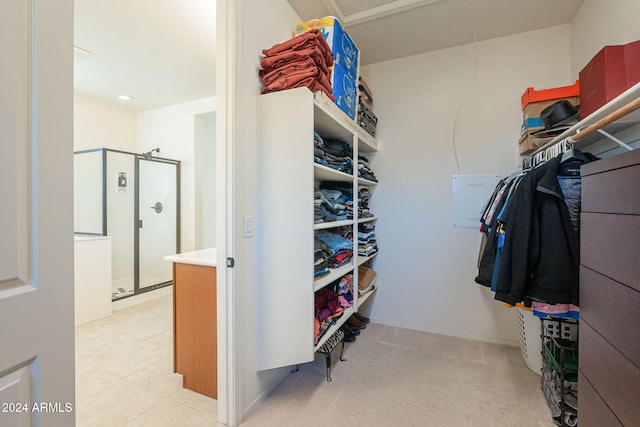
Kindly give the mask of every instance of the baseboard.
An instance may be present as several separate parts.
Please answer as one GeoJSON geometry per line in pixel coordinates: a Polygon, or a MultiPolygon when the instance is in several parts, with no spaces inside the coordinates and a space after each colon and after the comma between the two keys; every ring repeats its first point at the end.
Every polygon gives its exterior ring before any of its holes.
{"type": "Polygon", "coordinates": [[[282,369],[282,374],[273,381],[272,384],[261,393],[247,406],[243,412],[241,423],[249,418],[258,407],[271,393],[274,390],[285,381],[287,377],[291,374],[293,367],[288,367],[282,369]]]}
{"type": "MultiPolygon", "coordinates": [[[[468,339],[476,341],[487,342],[497,344],[507,345],[515,347],[520,347],[520,340],[511,340],[498,337],[493,337],[481,336],[470,334],[461,334],[453,331],[430,328],[419,327],[415,325],[398,323],[372,317],[371,320],[372,322],[388,326],[392,326],[429,333],[453,337],[468,339]]],[[[514,321],[514,325],[516,325],[515,320],[514,321]]]]}

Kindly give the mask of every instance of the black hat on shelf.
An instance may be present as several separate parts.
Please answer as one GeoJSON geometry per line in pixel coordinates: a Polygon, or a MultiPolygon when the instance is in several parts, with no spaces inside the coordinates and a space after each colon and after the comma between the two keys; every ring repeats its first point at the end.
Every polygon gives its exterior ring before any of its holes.
{"type": "Polygon", "coordinates": [[[579,118],[579,106],[574,106],[570,101],[563,99],[549,106],[542,110],[540,117],[546,129],[535,133],[536,136],[550,136],[559,134],[578,122],[579,118]]]}

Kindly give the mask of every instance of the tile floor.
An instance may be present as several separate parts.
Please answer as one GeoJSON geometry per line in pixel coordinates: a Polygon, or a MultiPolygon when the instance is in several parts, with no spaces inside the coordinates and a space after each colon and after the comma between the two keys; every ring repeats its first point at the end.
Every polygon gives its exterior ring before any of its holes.
{"type": "Polygon", "coordinates": [[[172,334],[172,295],[167,295],[135,306],[115,311],[112,316],[76,326],[76,423],[77,427],[154,426],[217,426],[217,401],[183,388],[181,375],[173,373],[172,334]]]}

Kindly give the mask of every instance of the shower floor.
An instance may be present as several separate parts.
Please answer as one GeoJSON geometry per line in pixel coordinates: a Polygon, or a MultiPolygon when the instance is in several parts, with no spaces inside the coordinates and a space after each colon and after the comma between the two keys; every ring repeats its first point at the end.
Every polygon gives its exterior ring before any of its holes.
{"type": "MultiPolygon", "coordinates": [[[[134,277],[129,277],[127,278],[121,279],[112,282],[112,301],[134,294],[134,277]]],[[[140,287],[142,288],[165,282],[172,279],[161,278],[157,277],[142,276],[140,279],[140,287]]]]}

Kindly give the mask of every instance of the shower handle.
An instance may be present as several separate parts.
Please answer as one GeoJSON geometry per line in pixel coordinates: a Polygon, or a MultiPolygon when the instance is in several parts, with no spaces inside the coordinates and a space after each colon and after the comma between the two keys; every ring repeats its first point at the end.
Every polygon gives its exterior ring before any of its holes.
{"type": "Polygon", "coordinates": [[[155,210],[156,213],[161,213],[163,209],[163,206],[161,202],[156,202],[155,205],[149,208],[155,210]]]}

